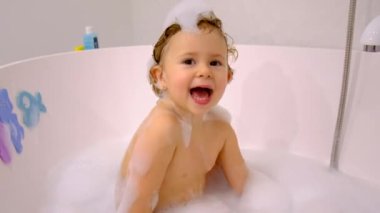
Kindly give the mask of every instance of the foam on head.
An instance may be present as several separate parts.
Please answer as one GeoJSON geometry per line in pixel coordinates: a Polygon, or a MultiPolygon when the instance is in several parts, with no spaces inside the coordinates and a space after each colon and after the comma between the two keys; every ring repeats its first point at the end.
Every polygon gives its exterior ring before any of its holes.
{"type": "Polygon", "coordinates": [[[179,24],[182,30],[187,31],[192,31],[196,32],[199,31],[197,24],[199,20],[203,17],[213,16],[213,12],[211,7],[203,0],[181,0],[168,14],[164,23],[163,28],[164,29],[175,23],[179,24]]]}

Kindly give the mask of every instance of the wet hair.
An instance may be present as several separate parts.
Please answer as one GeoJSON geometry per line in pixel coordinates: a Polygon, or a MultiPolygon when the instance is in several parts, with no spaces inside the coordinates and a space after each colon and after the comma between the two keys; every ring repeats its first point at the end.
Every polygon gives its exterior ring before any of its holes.
{"type": "MultiPolygon", "coordinates": [[[[164,48],[167,44],[172,36],[176,34],[177,32],[181,31],[181,27],[178,23],[174,23],[165,29],[165,30],[159,38],[154,47],[152,56],[155,63],[151,68],[150,66],[149,75],[149,81],[155,94],[160,97],[162,93],[161,89],[156,86],[157,80],[153,75],[151,71],[153,66],[160,63],[163,53],[164,48]]],[[[199,29],[203,31],[208,29],[210,33],[213,30],[217,30],[223,37],[226,43],[227,47],[227,52],[228,56],[232,56],[235,60],[238,55],[237,49],[233,46],[231,37],[223,31],[222,25],[222,21],[218,18],[212,13],[207,17],[203,17],[198,21],[197,25],[199,29]]],[[[228,71],[232,79],[233,74],[233,70],[228,63],[228,71]]]]}

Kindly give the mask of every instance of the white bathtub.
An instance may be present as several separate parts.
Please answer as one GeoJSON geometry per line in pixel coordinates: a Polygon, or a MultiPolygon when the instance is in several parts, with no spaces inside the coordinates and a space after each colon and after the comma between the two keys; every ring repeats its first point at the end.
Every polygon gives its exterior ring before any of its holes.
{"type": "MultiPolygon", "coordinates": [[[[340,172],[330,171],[327,167],[331,151],[341,85],[344,52],[340,50],[263,46],[238,45],[239,58],[232,66],[236,70],[234,79],[227,88],[221,104],[231,112],[233,125],[236,129],[241,147],[256,180],[249,185],[241,212],[253,212],[262,210],[268,212],[351,212],[350,203],[360,212],[377,212],[380,207],[380,156],[379,130],[380,120],[379,72],[380,54],[355,53],[352,65],[353,69],[348,112],[345,124],[344,139],[340,155],[340,172]],[[326,198],[330,195],[334,197],[333,201],[326,198]]],[[[150,88],[147,78],[147,63],[151,53],[151,46],[133,46],[53,55],[22,61],[0,67],[0,89],[8,95],[19,125],[24,131],[24,137],[18,147],[24,148],[17,153],[11,139],[11,124],[0,117],[0,137],[4,146],[0,152],[0,202],[1,212],[75,212],[76,205],[78,213],[91,210],[79,210],[78,204],[64,203],[58,189],[67,190],[77,188],[80,192],[74,192],[72,197],[95,191],[83,189],[86,177],[77,175],[83,170],[89,176],[97,176],[99,183],[87,184],[88,188],[101,188],[105,185],[113,186],[113,175],[98,179],[105,170],[110,174],[115,172],[129,138],[155,102],[156,98],[150,88]],[[71,210],[63,209],[66,204],[72,206],[71,210]],[[95,151],[103,155],[94,158],[95,151]],[[21,109],[16,103],[22,99],[21,109]],[[82,181],[75,184],[76,177],[82,181]]]]}

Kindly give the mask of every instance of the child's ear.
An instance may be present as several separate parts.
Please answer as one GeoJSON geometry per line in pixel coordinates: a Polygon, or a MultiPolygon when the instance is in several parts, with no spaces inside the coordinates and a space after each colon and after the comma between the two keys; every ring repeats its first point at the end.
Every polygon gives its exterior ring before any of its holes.
{"type": "Polygon", "coordinates": [[[227,78],[228,84],[233,78],[233,71],[228,65],[228,73],[227,78]]]}
{"type": "Polygon", "coordinates": [[[155,85],[160,89],[162,89],[166,87],[166,83],[165,81],[163,69],[161,65],[154,65],[150,70],[150,76],[151,76],[153,80],[155,85]]]}

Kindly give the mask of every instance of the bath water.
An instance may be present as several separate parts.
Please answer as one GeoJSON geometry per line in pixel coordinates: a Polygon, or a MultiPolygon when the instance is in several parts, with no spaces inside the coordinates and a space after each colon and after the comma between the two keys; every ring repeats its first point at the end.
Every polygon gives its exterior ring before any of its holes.
{"type": "MultiPolygon", "coordinates": [[[[341,212],[348,213],[377,213],[380,209],[380,188],[364,181],[347,176],[335,171],[329,170],[326,166],[312,160],[289,154],[264,151],[241,150],[250,170],[250,176],[244,194],[238,199],[229,188],[223,176],[219,173],[214,174],[202,197],[195,199],[184,205],[176,206],[165,212],[174,213],[212,212],[225,213],[236,212],[247,213],[337,213],[341,212]]],[[[114,189],[120,162],[129,143],[125,141],[110,142],[98,144],[79,154],[63,161],[49,172],[49,180],[46,186],[46,204],[38,211],[44,213],[88,213],[96,213],[115,212],[114,201],[114,189]]]]}

